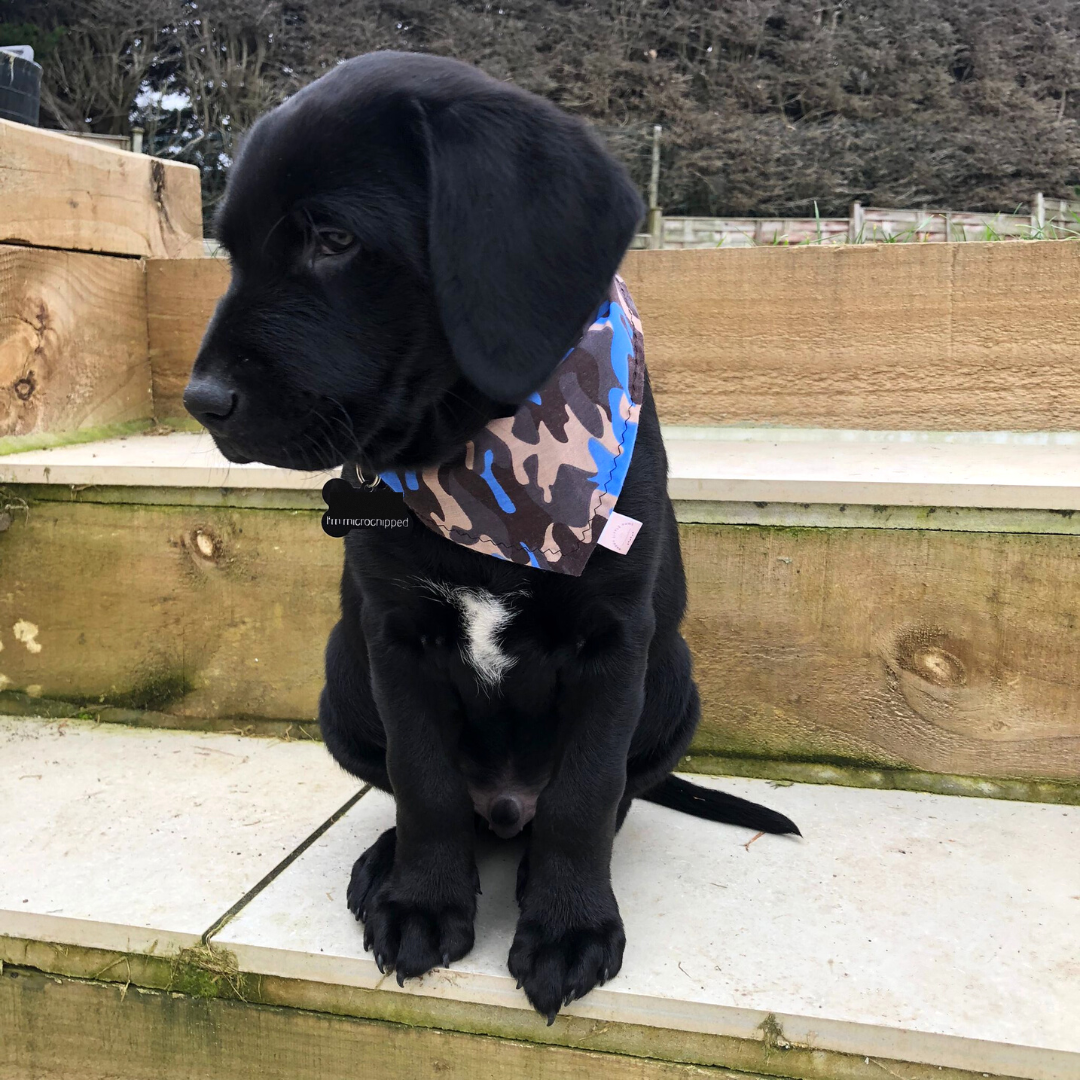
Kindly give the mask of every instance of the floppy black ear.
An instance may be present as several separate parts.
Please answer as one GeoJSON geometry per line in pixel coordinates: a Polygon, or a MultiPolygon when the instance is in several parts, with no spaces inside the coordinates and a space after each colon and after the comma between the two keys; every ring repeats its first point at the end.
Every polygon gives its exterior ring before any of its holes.
{"type": "Polygon", "coordinates": [[[541,99],[495,82],[487,93],[429,109],[426,115],[430,191],[429,258],[437,301],[446,334],[463,373],[479,389],[497,401],[518,402],[542,384],[577,338],[604,296],[644,212],[644,206],[624,168],[611,157],[585,125],[541,99]]]}

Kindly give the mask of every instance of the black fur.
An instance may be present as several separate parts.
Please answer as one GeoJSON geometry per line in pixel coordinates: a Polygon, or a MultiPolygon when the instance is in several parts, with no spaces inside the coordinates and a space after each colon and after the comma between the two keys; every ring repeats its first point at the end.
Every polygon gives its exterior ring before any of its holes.
{"type": "MultiPolygon", "coordinates": [[[[382,52],[344,64],[265,117],[252,130],[233,169],[218,229],[232,260],[233,280],[208,330],[185,398],[228,458],[317,470],[357,459],[366,472],[443,461],[491,418],[509,413],[547,378],[605,292],[644,209],[628,178],[583,125],[542,101],[450,60],[382,52]]],[[[414,522],[408,530],[352,532],[346,539],[341,618],[329,639],[319,719],[328,749],[347,770],[396,796],[398,822],[355,865],[347,899],[379,964],[402,980],[464,956],[472,945],[476,890],[473,792],[505,785],[538,795],[519,881],[520,919],[508,966],[545,1017],[618,972],[625,942],[609,869],[613,838],[635,797],[769,832],[798,832],[784,816],[668,777],[689,743],[700,714],[689,653],[679,631],[686,594],[675,519],[666,491],[667,464],[651,393],[646,386],[637,445],[617,509],[645,524],[627,556],[598,548],[580,579],[521,567],[460,548],[414,522]],[[459,615],[424,582],[482,589],[513,604],[516,613],[501,639],[514,664],[495,691],[484,688],[461,656],[459,615]]],[[[516,809],[505,801],[490,821],[513,829],[516,809]]]]}

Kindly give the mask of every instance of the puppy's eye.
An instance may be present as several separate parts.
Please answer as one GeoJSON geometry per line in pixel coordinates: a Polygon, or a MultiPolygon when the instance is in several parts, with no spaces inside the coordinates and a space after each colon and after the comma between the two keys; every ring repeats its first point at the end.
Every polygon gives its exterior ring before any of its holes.
{"type": "Polygon", "coordinates": [[[356,242],[356,238],[346,230],[336,229],[321,229],[316,232],[315,237],[319,254],[328,256],[340,254],[352,248],[356,242]]]}

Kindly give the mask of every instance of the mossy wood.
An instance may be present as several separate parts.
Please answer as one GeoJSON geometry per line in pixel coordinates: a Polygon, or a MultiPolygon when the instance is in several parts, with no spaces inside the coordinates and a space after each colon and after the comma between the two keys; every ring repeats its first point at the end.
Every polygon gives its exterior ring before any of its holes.
{"type": "Polygon", "coordinates": [[[354,1080],[358,1077],[378,1077],[382,1080],[474,1080],[483,1079],[573,1080],[602,1073],[609,1080],[724,1080],[734,1075],[724,1070],[396,1024],[171,993],[49,977],[34,972],[10,970],[0,982],[0,1080],[147,1080],[148,1076],[178,1080],[354,1080]]]}
{"type": "Polygon", "coordinates": [[[202,213],[199,171],[193,166],[141,155],[0,119],[0,242],[111,254],[165,258],[199,256],[202,252],[202,213]]]}
{"type": "Polygon", "coordinates": [[[321,681],[323,649],[337,609],[342,544],[322,534],[318,512],[237,510],[199,507],[34,503],[26,516],[14,511],[11,527],[0,535],[0,645],[0,689],[29,690],[33,695],[204,717],[313,719],[321,681]],[[14,639],[13,627],[19,620],[36,628],[33,650],[14,639]]]}
{"type": "MultiPolygon", "coordinates": [[[[958,776],[1075,782],[1080,779],[1080,581],[1075,572],[1080,543],[1078,536],[908,530],[682,525],[691,601],[685,631],[694,653],[705,716],[694,748],[701,754],[768,760],[787,759],[958,776]]],[[[41,698],[160,712],[193,720],[310,720],[315,714],[326,634],[337,616],[341,544],[320,532],[318,511],[31,501],[0,537],[0,688],[41,698]]]]}
{"type": "Polygon", "coordinates": [[[871,529],[811,529],[686,525],[680,530],[692,601],[684,630],[693,651],[705,718],[694,748],[701,753],[878,766],[981,777],[1075,780],[1080,776],[1080,583],[1076,571],[1080,538],[1058,535],[871,529]]]}
{"type": "Polygon", "coordinates": [[[121,955],[92,957],[87,950],[0,938],[0,953],[31,953],[47,961],[47,968],[7,967],[0,982],[0,1030],[11,1037],[0,1043],[0,1080],[145,1080],[149,1078],[216,1080],[385,1077],[389,1080],[428,1080],[432,1075],[490,1080],[556,1080],[603,1075],[618,1080],[876,1080],[883,1075],[912,1080],[1011,1080],[1006,1075],[822,1050],[788,1041],[772,1013],[758,1026],[762,1037],[750,1039],[595,1020],[564,1014],[549,1028],[529,1012],[272,977],[240,976],[203,985],[204,993],[177,992],[166,963],[121,955]],[[89,980],[56,974],[96,966],[89,980]]]}
{"type": "Polygon", "coordinates": [[[143,265],[137,260],[0,245],[0,452],[27,446],[44,433],[73,432],[152,418],[152,404],[143,265]]]}
{"type": "MultiPolygon", "coordinates": [[[[642,315],[650,373],[662,421],[673,425],[756,424],[872,429],[963,430],[1080,430],[1080,313],[1059,300],[1080,285],[1080,243],[1049,241],[1016,243],[905,244],[739,250],[633,251],[621,267],[642,315]]],[[[204,327],[227,282],[226,267],[215,259],[188,264],[150,265],[150,319],[158,418],[179,415],[177,390],[186,380],[204,327]]]]}

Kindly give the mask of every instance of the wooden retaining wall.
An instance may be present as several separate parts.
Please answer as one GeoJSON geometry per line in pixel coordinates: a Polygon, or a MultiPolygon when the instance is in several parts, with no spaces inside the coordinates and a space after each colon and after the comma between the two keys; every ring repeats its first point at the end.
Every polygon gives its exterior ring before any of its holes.
{"type": "MultiPolygon", "coordinates": [[[[804,762],[1027,782],[1080,782],[1080,537],[1062,533],[718,525],[683,513],[682,535],[691,591],[687,628],[705,706],[696,750],[715,759],[804,762]]],[[[1008,244],[903,245],[629,253],[622,268],[644,318],[649,363],[661,417],[669,424],[779,425],[866,429],[1080,431],[1080,310],[1067,299],[1080,288],[1080,247],[1070,240],[1008,244]]],[[[107,488],[22,488],[0,493],[0,691],[9,707],[64,707],[210,726],[309,722],[314,715],[327,631],[336,616],[340,548],[319,533],[317,497],[107,488]]],[[[181,395],[205,325],[229,278],[225,260],[184,257],[200,247],[195,170],[174,166],[0,123],[0,452],[133,424],[184,422],[181,395]]]]}
{"type": "MultiPolygon", "coordinates": [[[[661,416],[668,424],[749,424],[881,429],[1080,430],[1080,311],[1067,300],[1080,287],[1080,246],[1071,241],[628,252],[623,269],[645,322],[647,354],[661,416]]],[[[69,433],[133,419],[185,420],[180,398],[203,328],[229,278],[225,261],[198,257],[202,250],[197,170],[0,120],[0,439],[69,433]],[[146,408],[147,371],[152,382],[153,408],[146,408]],[[93,253],[77,258],[54,248],[93,253]]]]}
{"type": "MultiPolygon", "coordinates": [[[[1001,779],[1080,781],[1080,576],[1080,535],[848,528],[790,528],[683,523],[681,533],[691,603],[684,629],[693,651],[704,708],[695,750],[704,755],[817,762],[1001,779]]],[[[103,707],[156,712],[199,726],[238,728],[271,720],[307,724],[315,717],[326,637],[337,616],[341,547],[321,534],[318,509],[149,504],[137,489],[23,490],[32,503],[0,539],[3,576],[15,592],[0,591],[0,687],[44,700],[64,699],[97,714],[103,707]]]]}
{"type": "Polygon", "coordinates": [[[0,119],[0,453],[66,435],[112,429],[119,425],[153,420],[146,286],[146,260],[191,257],[202,253],[202,217],[199,170],[0,119]]]}
{"type": "Polygon", "coordinates": [[[0,438],[73,431],[153,417],[143,264],[140,260],[0,244],[0,438]]]}
{"type": "MultiPolygon", "coordinates": [[[[1068,240],[1017,244],[893,245],[789,249],[762,248],[725,251],[645,251],[628,253],[622,269],[643,319],[648,363],[662,421],[671,424],[777,425],[874,429],[969,430],[1080,430],[1080,308],[1065,301],[1071,291],[1080,291],[1080,244],[1068,240]]],[[[157,416],[166,421],[182,415],[180,397],[205,323],[228,282],[227,266],[217,258],[147,263],[149,337],[157,416]]]]}
{"type": "Polygon", "coordinates": [[[1064,301],[1062,292],[1080,284],[1080,245],[1067,240],[1017,244],[897,245],[720,251],[637,252],[629,254],[623,270],[643,317],[648,363],[662,419],[669,423],[924,430],[1077,430],[1080,420],[1080,310],[1064,301]]]}

